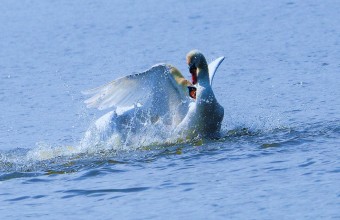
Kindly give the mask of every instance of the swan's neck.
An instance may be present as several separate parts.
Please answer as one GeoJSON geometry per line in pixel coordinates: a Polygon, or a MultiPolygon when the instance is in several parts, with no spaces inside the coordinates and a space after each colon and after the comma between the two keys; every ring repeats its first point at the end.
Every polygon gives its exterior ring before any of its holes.
{"type": "Polygon", "coordinates": [[[207,69],[198,69],[197,74],[197,83],[199,86],[206,87],[210,87],[210,83],[209,74],[207,69]]]}

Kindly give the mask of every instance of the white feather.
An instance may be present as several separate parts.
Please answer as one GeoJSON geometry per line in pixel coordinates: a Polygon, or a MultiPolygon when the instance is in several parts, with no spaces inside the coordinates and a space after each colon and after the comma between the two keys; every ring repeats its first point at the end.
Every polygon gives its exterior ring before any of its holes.
{"type": "Polygon", "coordinates": [[[125,76],[100,87],[83,92],[86,95],[93,95],[89,99],[85,100],[87,107],[96,108],[102,110],[110,108],[117,108],[124,109],[139,104],[151,114],[155,117],[168,115],[168,120],[172,121],[175,120],[177,121],[183,118],[188,108],[186,103],[191,101],[187,93],[186,94],[181,85],[177,83],[170,72],[170,66],[165,64],[158,64],[143,72],[132,75],[125,76]]]}
{"type": "Polygon", "coordinates": [[[125,135],[125,127],[132,124],[131,120],[138,120],[132,125],[136,128],[142,125],[144,120],[151,120],[154,124],[160,118],[165,125],[170,125],[174,130],[177,126],[185,130],[191,127],[195,129],[201,126],[203,130],[214,130],[208,128],[204,129],[200,124],[204,123],[209,124],[219,124],[223,114],[220,109],[224,109],[218,104],[210,87],[214,76],[218,67],[225,58],[221,57],[209,64],[208,68],[210,85],[208,83],[209,96],[213,97],[214,105],[209,105],[209,111],[211,111],[210,107],[216,108],[216,113],[219,117],[215,123],[215,116],[211,116],[213,120],[209,122],[208,113],[196,113],[196,109],[206,109],[201,104],[200,98],[206,99],[205,95],[202,96],[200,83],[197,84],[197,100],[195,101],[189,97],[187,86],[189,82],[183,78],[181,74],[171,66],[166,64],[158,64],[143,72],[127,76],[120,78],[100,87],[83,92],[85,95],[91,95],[90,99],[85,100],[87,107],[96,108],[102,110],[110,108],[114,109],[115,114],[110,115],[110,117],[105,117],[105,121],[109,121],[116,123],[123,123],[123,126],[116,124],[118,131],[125,135]]]}
{"type": "Polygon", "coordinates": [[[222,56],[223,57],[220,57],[216,59],[208,65],[209,73],[210,84],[211,86],[214,78],[214,76],[219,66],[223,61],[226,58],[222,56]]]}

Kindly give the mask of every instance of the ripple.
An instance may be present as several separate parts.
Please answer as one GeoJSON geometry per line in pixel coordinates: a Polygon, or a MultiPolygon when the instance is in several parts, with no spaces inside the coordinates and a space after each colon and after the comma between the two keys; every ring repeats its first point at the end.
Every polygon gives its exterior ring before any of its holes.
{"type": "Polygon", "coordinates": [[[41,174],[36,173],[32,173],[20,172],[9,172],[11,173],[7,173],[0,175],[0,181],[4,181],[17,178],[30,177],[34,177],[41,174]]]}
{"type": "Polygon", "coordinates": [[[71,194],[61,198],[68,198],[76,196],[82,196],[101,195],[105,195],[109,193],[130,193],[144,191],[149,189],[151,187],[134,187],[132,188],[114,189],[108,189],[90,190],[83,190],[79,189],[63,191],[57,191],[58,193],[61,192],[67,194],[71,194]]]}
{"type": "Polygon", "coordinates": [[[36,178],[33,178],[29,179],[23,182],[23,184],[38,183],[45,183],[53,181],[53,180],[48,179],[36,178]]]}
{"type": "Polygon", "coordinates": [[[11,199],[7,199],[3,201],[13,201],[11,202],[24,200],[31,199],[39,199],[47,197],[47,195],[38,195],[34,196],[22,196],[11,199]]]}
{"type": "Polygon", "coordinates": [[[22,197],[18,197],[13,199],[8,199],[4,201],[19,201],[27,199],[30,199],[32,197],[28,196],[20,196],[22,197]]]}
{"type": "Polygon", "coordinates": [[[183,186],[194,185],[198,183],[192,182],[184,182],[177,185],[183,186]]]}
{"type": "Polygon", "coordinates": [[[115,169],[111,167],[106,166],[106,167],[101,168],[99,169],[95,169],[87,171],[79,177],[74,179],[75,181],[82,180],[95,177],[103,176],[109,174],[115,173],[119,173],[126,172],[125,170],[115,169]]]}
{"type": "Polygon", "coordinates": [[[309,159],[304,163],[299,165],[298,167],[307,167],[314,164],[315,162],[316,161],[311,161],[311,159],[309,159]]]}
{"type": "Polygon", "coordinates": [[[340,173],[340,168],[337,168],[337,169],[329,171],[329,173],[340,173]]]}
{"type": "Polygon", "coordinates": [[[80,177],[76,179],[78,180],[81,179],[85,179],[90,177],[94,177],[104,175],[104,172],[103,172],[99,170],[91,170],[87,172],[80,177]]]}

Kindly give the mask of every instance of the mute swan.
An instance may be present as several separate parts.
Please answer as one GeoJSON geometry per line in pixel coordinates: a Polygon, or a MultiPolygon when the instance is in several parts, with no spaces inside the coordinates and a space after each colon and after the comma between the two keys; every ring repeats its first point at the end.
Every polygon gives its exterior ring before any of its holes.
{"type": "Polygon", "coordinates": [[[208,65],[205,58],[202,53],[197,50],[193,50],[188,53],[187,60],[192,77],[192,83],[185,79],[178,69],[171,65],[167,64],[158,64],[143,72],[123,77],[97,88],[82,93],[92,96],[85,101],[88,107],[97,108],[101,110],[112,108],[113,110],[109,112],[97,120],[95,124],[97,135],[100,139],[108,139],[114,134],[119,134],[121,139],[125,140],[127,133],[137,133],[143,131],[143,127],[152,124],[161,123],[168,127],[169,133],[190,136],[194,135],[209,136],[215,136],[219,132],[223,118],[223,107],[219,105],[212,90],[211,85],[214,75],[219,65],[224,59],[224,57],[220,57],[208,65]],[[196,98],[190,91],[190,87],[196,87],[196,98]]]}

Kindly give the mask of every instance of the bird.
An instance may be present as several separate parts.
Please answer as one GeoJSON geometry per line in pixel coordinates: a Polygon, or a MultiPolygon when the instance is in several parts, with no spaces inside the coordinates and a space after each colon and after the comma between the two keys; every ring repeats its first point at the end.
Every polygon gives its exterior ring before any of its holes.
{"type": "Polygon", "coordinates": [[[197,135],[205,137],[218,137],[223,119],[224,115],[224,109],[218,102],[212,89],[212,83],[214,75],[218,66],[223,60],[224,58],[217,59],[217,65],[215,71],[213,69],[211,74],[209,74],[209,67],[206,60],[204,56],[200,51],[196,50],[192,50],[187,54],[186,59],[192,78],[192,84],[196,87],[195,102],[190,106],[186,115],[179,125],[176,127],[177,133],[188,135],[197,136],[197,135]]]}
{"type": "Polygon", "coordinates": [[[218,103],[212,89],[212,82],[217,69],[224,59],[223,56],[216,59],[208,65],[204,55],[197,49],[191,51],[187,54],[186,59],[191,77],[191,81],[184,78],[180,71],[172,65],[163,63],[157,64],[143,72],[125,76],[117,79],[105,85],[82,92],[91,97],[84,101],[88,108],[96,108],[100,110],[112,109],[107,113],[96,121],[94,126],[97,133],[96,137],[110,139],[110,136],[119,134],[121,140],[126,140],[128,134],[137,134],[145,131],[145,127],[154,126],[161,124],[166,127],[168,134],[183,136],[190,138],[195,136],[210,137],[216,136],[220,131],[224,113],[223,107],[218,103]]]}

